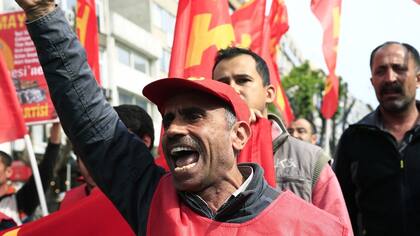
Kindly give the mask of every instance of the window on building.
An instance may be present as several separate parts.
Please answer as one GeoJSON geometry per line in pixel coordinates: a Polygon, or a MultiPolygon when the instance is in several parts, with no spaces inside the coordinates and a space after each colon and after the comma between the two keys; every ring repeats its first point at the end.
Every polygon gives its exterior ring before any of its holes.
{"type": "Polygon", "coordinates": [[[107,80],[108,72],[107,70],[108,66],[107,53],[105,48],[101,47],[100,48],[99,60],[100,68],[100,76],[102,81],[107,80]]]}
{"type": "Polygon", "coordinates": [[[166,34],[166,38],[168,45],[172,45],[173,38],[175,25],[175,16],[173,15],[168,11],[161,7],[155,3],[152,3],[152,21],[154,25],[160,29],[166,34]]]}
{"type": "Polygon", "coordinates": [[[130,67],[138,71],[146,74],[150,74],[150,63],[147,57],[146,57],[140,53],[136,52],[132,50],[127,47],[120,44],[117,44],[117,48],[118,60],[120,63],[130,67]]]}
{"type": "Polygon", "coordinates": [[[119,62],[125,65],[130,66],[130,53],[129,49],[126,48],[120,45],[117,45],[117,49],[118,59],[119,62]]]}
{"type": "Polygon", "coordinates": [[[163,49],[161,54],[160,65],[161,68],[160,68],[162,72],[168,73],[169,69],[170,62],[170,58],[171,54],[169,50],[163,49]]]}
{"type": "Polygon", "coordinates": [[[146,100],[134,93],[129,92],[123,89],[118,89],[119,100],[119,104],[130,104],[137,105],[141,107],[145,110],[147,111],[147,106],[148,102],[146,100]]]}
{"type": "Polygon", "coordinates": [[[142,72],[146,74],[149,74],[149,62],[146,58],[139,54],[135,53],[133,53],[133,65],[134,69],[135,69],[142,72]]]}

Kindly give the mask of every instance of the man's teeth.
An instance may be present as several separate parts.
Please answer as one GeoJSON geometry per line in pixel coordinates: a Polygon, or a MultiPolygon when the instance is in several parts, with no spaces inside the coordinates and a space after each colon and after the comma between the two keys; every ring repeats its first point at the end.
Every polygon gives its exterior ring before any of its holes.
{"type": "Polygon", "coordinates": [[[185,171],[194,167],[197,163],[195,162],[190,164],[189,164],[185,166],[179,167],[175,167],[175,169],[173,170],[178,171],[185,171]]]}
{"type": "Polygon", "coordinates": [[[172,149],[170,153],[172,155],[176,155],[180,153],[178,152],[188,151],[192,151],[192,149],[188,147],[176,147],[172,149]]]}

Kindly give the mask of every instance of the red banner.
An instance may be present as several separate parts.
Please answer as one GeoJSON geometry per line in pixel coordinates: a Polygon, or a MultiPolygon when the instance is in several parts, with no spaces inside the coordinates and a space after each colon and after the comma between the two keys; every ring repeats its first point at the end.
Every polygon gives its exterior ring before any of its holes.
{"type": "Polygon", "coordinates": [[[89,66],[90,66],[97,81],[100,85],[100,75],[99,52],[98,25],[97,21],[95,0],[77,0],[76,25],[76,32],[82,45],[83,45],[86,51],[89,66]]]}
{"type": "Polygon", "coordinates": [[[4,55],[7,69],[11,72],[11,76],[16,89],[18,98],[23,110],[23,116],[26,122],[38,122],[51,120],[56,118],[55,110],[49,96],[49,91],[45,79],[43,75],[43,71],[39,63],[37,53],[32,41],[26,29],[25,22],[25,15],[22,11],[0,15],[0,53],[4,55]]]}
{"type": "Polygon", "coordinates": [[[55,212],[47,216],[35,221],[27,223],[22,226],[0,232],[0,235],[7,236],[42,236],[49,235],[72,236],[91,236],[95,235],[108,236],[123,235],[130,236],[134,234],[128,224],[106,196],[101,193],[97,194],[93,194],[81,200],[74,206],[61,210],[55,212]]]}
{"type": "Polygon", "coordinates": [[[341,6],[341,0],[312,0],[311,5],[311,9],[320,22],[324,31],[323,42],[323,51],[325,60],[329,73],[326,83],[324,93],[323,104],[322,102],[321,112],[325,119],[330,119],[336,111],[338,106],[339,92],[339,83],[338,78],[335,74],[337,55],[337,51],[339,38],[340,28],[341,6]]]}
{"type": "Polygon", "coordinates": [[[276,98],[274,103],[278,110],[283,113],[283,117],[286,123],[291,122],[294,118],[293,112],[290,106],[284,90],[281,84],[280,75],[275,61],[278,42],[283,34],[288,30],[287,15],[286,9],[284,4],[282,1],[278,0],[273,1],[270,15],[268,19],[265,16],[265,10],[266,0],[253,0],[244,5],[232,14],[232,23],[234,27],[237,40],[237,45],[240,47],[249,48],[261,56],[266,62],[270,71],[270,82],[276,89],[276,98]]]}
{"type": "Polygon", "coordinates": [[[199,0],[179,0],[177,17],[176,20],[175,33],[169,72],[169,77],[177,77],[181,78],[196,77],[203,77],[208,79],[212,79],[212,68],[215,56],[218,50],[225,48],[231,45],[235,42],[235,37],[229,13],[228,0],[199,0]]]}
{"type": "Polygon", "coordinates": [[[269,23],[271,31],[270,48],[270,53],[274,60],[275,62],[275,58],[278,44],[282,36],[287,32],[289,28],[288,21],[288,17],[286,5],[285,6],[284,0],[273,0],[270,11],[269,19],[269,23]]]}
{"type": "Polygon", "coordinates": [[[249,48],[258,54],[261,54],[262,38],[263,29],[265,16],[265,10],[266,0],[252,0],[242,6],[237,10],[233,13],[231,17],[233,26],[235,31],[237,46],[243,48],[249,48]]]}
{"type": "Polygon", "coordinates": [[[0,110],[2,113],[2,117],[0,120],[0,143],[10,141],[21,138],[25,135],[27,131],[23,118],[22,113],[22,109],[18,101],[15,88],[12,83],[7,65],[3,57],[4,53],[0,53],[0,110]]]}

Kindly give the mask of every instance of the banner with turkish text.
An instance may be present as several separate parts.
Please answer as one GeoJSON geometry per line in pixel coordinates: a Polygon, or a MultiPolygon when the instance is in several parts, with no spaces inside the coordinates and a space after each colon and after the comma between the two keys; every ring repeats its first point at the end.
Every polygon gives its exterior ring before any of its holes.
{"type": "Polygon", "coordinates": [[[101,84],[100,75],[99,52],[99,48],[98,25],[97,20],[95,0],[77,0],[76,25],[76,33],[81,43],[85,49],[87,55],[88,63],[91,68],[96,80],[97,80],[98,84],[101,84]]]}
{"type": "Polygon", "coordinates": [[[320,22],[324,31],[323,38],[323,53],[329,74],[326,81],[323,100],[321,110],[321,112],[325,119],[330,119],[335,113],[337,111],[339,95],[339,83],[338,78],[335,73],[336,65],[338,44],[340,31],[341,4],[341,0],[311,0],[311,9],[320,22]]]}
{"type": "Polygon", "coordinates": [[[0,143],[11,141],[21,138],[27,133],[27,131],[22,114],[22,109],[18,101],[15,88],[10,77],[10,73],[5,60],[2,53],[0,53],[0,111],[2,112],[2,116],[0,120],[0,143]]]}
{"type": "Polygon", "coordinates": [[[46,122],[56,118],[55,110],[49,95],[49,91],[44,77],[42,68],[39,63],[37,53],[32,41],[27,31],[25,24],[25,12],[14,12],[12,13],[0,14],[0,52],[3,56],[5,60],[7,69],[10,71],[11,78],[15,86],[18,99],[22,107],[23,115],[25,122],[46,122]]]}

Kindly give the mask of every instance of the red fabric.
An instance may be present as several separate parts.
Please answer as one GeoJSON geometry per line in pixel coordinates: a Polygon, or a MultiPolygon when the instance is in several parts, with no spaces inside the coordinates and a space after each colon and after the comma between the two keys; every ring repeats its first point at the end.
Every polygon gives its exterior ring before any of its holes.
{"type": "Polygon", "coordinates": [[[81,236],[88,236],[99,235],[103,236],[128,235],[135,235],[127,223],[104,194],[99,191],[92,191],[92,194],[82,199],[75,205],[55,212],[48,216],[32,222],[25,224],[20,227],[10,230],[0,232],[0,236],[7,232],[8,232],[12,235],[25,236],[42,236],[49,235],[72,236],[76,235],[81,236]]]}
{"type": "Polygon", "coordinates": [[[202,0],[198,1],[194,0],[179,0],[171,59],[169,73],[169,77],[185,78],[192,77],[203,77],[208,79],[212,79],[212,68],[215,56],[218,50],[229,46],[235,41],[235,37],[229,14],[228,0],[202,0]]]}
{"type": "Polygon", "coordinates": [[[271,84],[275,87],[276,91],[276,97],[274,103],[278,109],[282,112],[284,121],[287,125],[291,123],[294,119],[294,115],[283,87],[281,83],[280,76],[277,66],[273,57],[270,52],[270,43],[272,42],[271,33],[271,28],[269,24],[269,21],[266,17],[264,27],[263,40],[262,51],[261,56],[266,62],[270,72],[270,80],[271,84]]]}
{"type": "Polygon", "coordinates": [[[260,117],[257,121],[251,124],[252,134],[251,138],[248,141],[244,148],[240,153],[238,159],[238,163],[252,162],[257,163],[263,167],[264,171],[264,176],[266,180],[272,187],[276,187],[275,170],[274,164],[271,131],[271,122],[268,120],[260,117]]]}
{"type": "Polygon", "coordinates": [[[353,235],[350,218],[347,209],[346,205],[339,183],[335,174],[332,169],[329,165],[325,165],[320,174],[318,180],[315,185],[312,192],[312,204],[325,211],[329,213],[342,219],[345,226],[349,229],[350,235],[353,235]]]}
{"type": "Polygon", "coordinates": [[[288,21],[288,17],[286,5],[285,6],[284,0],[273,0],[272,3],[269,16],[269,24],[271,32],[270,33],[270,55],[271,55],[274,60],[275,58],[278,44],[282,36],[287,32],[289,28],[288,21]]]}
{"type": "Polygon", "coordinates": [[[420,0],[415,0],[413,1],[420,5],[420,0]]]}
{"type": "Polygon", "coordinates": [[[155,163],[159,166],[163,168],[167,171],[169,171],[169,167],[163,154],[155,158],[155,163]]]}
{"type": "Polygon", "coordinates": [[[100,85],[100,76],[99,53],[99,47],[98,30],[96,10],[95,0],[77,0],[76,26],[76,31],[77,35],[85,49],[86,50],[88,63],[92,70],[96,80],[100,85]]]}
{"type": "Polygon", "coordinates": [[[83,184],[71,189],[65,193],[65,197],[63,199],[60,204],[60,210],[68,208],[75,205],[77,203],[81,200],[88,196],[86,192],[86,190],[87,184],[83,184]]]}
{"type": "Polygon", "coordinates": [[[199,215],[183,204],[179,199],[173,186],[171,175],[167,175],[161,179],[151,205],[147,229],[147,235],[155,236],[166,235],[180,236],[186,235],[197,236],[201,235],[212,236],[228,235],[233,236],[276,235],[280,236],[287,235],[348,235],[348,229],[341,224],[337,218],[303,201],[290,192],[284,192],[255,218],[244,223],[226,223],[214,221],[199,215]]]}
{"type": "Polygon", "coordinates": [[[321,112],[325,119],[330,119],[336,111],[338,106],[339,86],[339,82],[337,77],[335,74],[337,55],[337,51],[339,38],[340,28],[341,6],[341,0],[311,0],[311,9],[320,22],[324,31],[323,42],[323,50],[324,56],[329,73],[326,83],[321,111],[321,112]]]}
{"type": "Polygon", "coordinates": [[[12,181],[17,181],[26,182],[32,175],[32,170],[30,166],[26,165],[23,161],[17,160],[15,161],[13,161],[11,165],[12,170],[12,174],[9,179],[12,181]]]}
{"type": "Polygon", "coordinates": [[[282,114],[287,125],[294,120],[294,115],[284,90],[281,84],[280,75],[275,61],[278,42],[283,34],[288,30],[287,13],[286,8],[283,1],[277,0],[273,1],[268,20],[265,16],[265,0],[254,0],[246,4],[232,14],[232,23],[234,27],[238,46],[242,47],[249,48],[262,57],[266,62],[270,72],[270,83],[277,89],[276,97],[274,104],[282,114]]]}
{"type": "Polygon", "coordinates": [[[262,37],[264,22],[265,14],[265,10],[266,0],[254,0],[250,1],[234,12],[231,17],[233,26],[235,31],[237,45],[240,47],[253,49],[255,53],[260,54],[260,51],[255,51],[260,49],[262,44],[262,37]]]}
{"type": "Polygon", "coordinates": [[[2,112],[2,116],[0,120],[0,143],[11,141],[17,139],[22,138],[27,132],[22,113],[22,109],[18,101],[15,88],[13,84],[8,70],[2,54],[0,54],[0,111],[2,112]]]}

